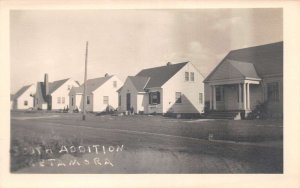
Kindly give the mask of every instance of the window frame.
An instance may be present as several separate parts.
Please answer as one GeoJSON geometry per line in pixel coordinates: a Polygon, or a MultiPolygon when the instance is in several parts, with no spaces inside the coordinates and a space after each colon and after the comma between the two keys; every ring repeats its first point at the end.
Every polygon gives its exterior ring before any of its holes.
{"type": "Polygon", "coordinates": [[[161,100],[160,91],[156,91],[154,92],[149,92],[149,104],[152,105],[157,105],[161,103],[161,102],[160,98],[161,100]],[[155,99],[153,99],[153,95],[154,96],[158,97],[155,99]]]}
{"type": "Polygon", "coordinates": [[[203,104],[203,97],[204,99],[203,95],[204,96],[203,92],[200,92],[199,95],[199,104],[203,104]]]}
{"type": "Polygon", "coordinates": [[[278,103],[280,100],[279,84],[279,82],[275,82],[277,81],[273,82],[270,82],[266,84],[267,88],[267,100],[274,103],[278,103]],[[270,93],[271,92],[273,93],[270,93]]]}
{"type": "Polygon", "coordinates": [[[185,76],[184,79],[186,82],[190,81],[189,78],[190,80],[189,76],[190,78],[190,74],[187,70],[184,75],[185,76]]]}
{"type": "Polygon", "coordinates": [[[180,92],[175,92],[175,104],[182,104],[182,93],[180,92]],[[179,97],[176,95],[179,94],[179,97]]]}
{"type": "Polygon", "coordinates": [[[113,81],[113,87],[116,88],[117,88],[117,81],[113,81]]]}
{"type": "Polygon", "coordinates": [[[57,97],[57,104],[61,104],[61,97],[57,97]]]}
{"type": "Polygon", "coordinates": [[[103,96],[103,104],[105,104],[109,105],[109,96],[103,96]],[[107,101],[106,99],[107,97],[107,101]]]}
{"type": "Polygon", "coordinates": [[[190,81],[194,82],[195,80],[195,73],[194,72],[190,72],[190,81]]]}
{"type": "Polygon", "coordinates": [[[90,103],[90,96],[85,96],[87,97],[86,100],[86,104],[89,105],[90,103]]]}

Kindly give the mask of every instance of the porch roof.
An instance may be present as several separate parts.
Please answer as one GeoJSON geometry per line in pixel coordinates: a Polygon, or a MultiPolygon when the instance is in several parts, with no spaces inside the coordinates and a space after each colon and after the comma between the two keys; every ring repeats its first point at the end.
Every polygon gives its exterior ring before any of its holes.
{"type": "Polygon", "coordinates": [[[258,81],[262,79],[259,77],[253,64],[245,62],[232,60],[225,60],[221,66],[211,75],[209,81],[205,82],[214,83],[228,84],[237,83],[241,83],[249,80],[253,80],[258,81]]]}
{"type": "Polygon", "coordinates": [[[272,75],[276,75],[283,76],[283,42],[274,43],[258,46],[241,49],[231,51],[220,63],[207,77],[203,82],[213,82],[221,80],[225,80],[247,78],[258,79],[266,77],[272,75]]]}
{"type": "Polygon", "coordinates": [[[250,63],[239,61],[231,60],[227,60],[233,67],[237,69],[240,73],[241,74],[245,77],[243,78],[251,78],[260,79],[260,77],[258,76],[254,66],[252,63],[250,63]]]}
{"type": "Polygon", "coordinates": [[[144,89],[150,78],[149,77],[135,76],[128,76],[128,79],[130,79],[132,83],[138,92],[144,92],[144,89]]]}

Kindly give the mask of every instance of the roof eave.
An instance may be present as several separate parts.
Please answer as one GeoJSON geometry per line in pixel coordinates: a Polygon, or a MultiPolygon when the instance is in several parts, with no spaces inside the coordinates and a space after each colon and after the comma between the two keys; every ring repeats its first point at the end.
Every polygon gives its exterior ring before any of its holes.
{"type": "Polygon", "coordinates": [[[214,72],[218,69],[219,66],[224,63],[226,59],[232,51],[230,51],[220,62],[217,66],[216,64],[216,66],[204,80],[203,82],[206,83],[214,72]]]}
{"type": "Polygon", "coordinates": [[[182,69],[184,69],[182,68],[189,64],[191,63],[189,61],[185,62],[185,65],[180,68],[177,72],[175,72],[173,76],[168,79],[167,81],[160,86],[156,88],[162,88],[167,84],[165,83],[169,83],[167,82],[172,79],[172,77],[173,77],[182,69]]]}

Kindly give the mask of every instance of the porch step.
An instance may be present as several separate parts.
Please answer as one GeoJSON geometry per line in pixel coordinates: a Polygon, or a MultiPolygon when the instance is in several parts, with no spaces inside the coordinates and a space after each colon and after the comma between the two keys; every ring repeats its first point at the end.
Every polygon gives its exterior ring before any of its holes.
{"type": "Polygon", "coordinates": [[[204,113],[204,118],[209,119],[228,119],[233,120],[240,117],[238,117],[240,111],[212,111],[210,112],[209,112],[205,114],[204,113]]]}

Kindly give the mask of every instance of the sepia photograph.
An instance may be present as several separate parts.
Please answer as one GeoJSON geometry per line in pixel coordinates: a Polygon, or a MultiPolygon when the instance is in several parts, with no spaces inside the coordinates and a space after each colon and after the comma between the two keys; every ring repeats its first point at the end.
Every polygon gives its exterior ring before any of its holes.
{"type": "Polygon", "coordinates": [[[283,158],[284,144],[283,129],[284,125],[283,98],[284,79],[283,71],[284,61],[283,8],[225,8],[203,9],[193,9],[85,10],[9,10],[10,36],[10,172],[14,174],[282,174],[284,163],[283,158]]]}

